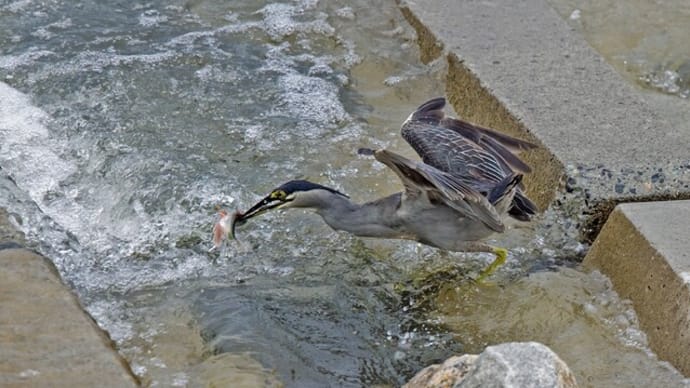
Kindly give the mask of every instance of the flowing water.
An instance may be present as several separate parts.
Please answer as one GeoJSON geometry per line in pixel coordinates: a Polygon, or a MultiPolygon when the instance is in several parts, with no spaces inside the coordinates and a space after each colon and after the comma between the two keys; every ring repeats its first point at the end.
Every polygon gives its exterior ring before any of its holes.
{"type": "Polygon", "coordinates": [[[662,1],[636,0],[621,1],[611,0],[548,0],[559,14],[584,35],[591,45],[605,57],[624,77],[642,87],[682,98],[690,98],[690,17],[690,2],[683,0],[666,0],[662,1]]]}
{"type": "Polygon", "coordinates": [[[0,205],[10,211],[13,224],[26,233],[34,248],[51,258],[97,322],[109,332],[144,384],[152,386],[397,386],[423,367],[457,353],[481,351],[486,345],[515,340],[539,340],[554,348],[570,365],[583,386],[681,385],[682,377],[650,352],[629,303],[619,300],[604,277],[577,269],[569,259],[582,254],[583,247],[568,237],[517,224],[498,241],[512,248],[508,263],[486,284],[475,285],[465,279],[492,259],[484,254],[447,254],[409,242],[363,240],[329,230],[317,216],[302,211],[268,214],[237,229],[239,239],[218,252],[207,253],[216,206],[243,209],[288,179],[305,178],[337,188],[360,202],[400,190],[394,174],[367,158],[355,156],[359,146],[387,147],[407,155],[414,155],[397,133],[399,124],[421,101],[443,93],[443,63],[420,64],[413,34],[393,2],[284,1],[85,2],[20,0],[0,3],[0,205]]]}

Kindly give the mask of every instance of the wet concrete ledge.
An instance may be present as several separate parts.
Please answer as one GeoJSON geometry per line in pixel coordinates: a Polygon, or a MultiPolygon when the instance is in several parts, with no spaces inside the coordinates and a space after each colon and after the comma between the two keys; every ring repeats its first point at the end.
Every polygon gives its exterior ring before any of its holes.
{"type": "Polygon", "coordinates": [[[685,375],[690,376],[690,279],[690,237],[688,223],[690,219],[690,201],[677,201],[619,204],[609,218],[584,261],[586,267],[599,269],[610,278],[621,297],[632,300],[642,328],[646,332],[651,347],[660,358],[669,361],[685,375]]]}
{"type": "Polygon", "coordinates": [[[439,0],[432,6],[422,0],[403,0],[399,5],[406,18],[417,31],[423,59],[429,61],[440,57],[448,62],[446,94],[458,114],[467,120],[539,143],[543,147],[526,155],[526,160],[533,165],[536,172],[525,179],[529,194],[543,210],[555,200],[572,216],[583,216],[581,228],[583,239],[592,241],[617,203],[690,198],[690,158],[687,151],[690,137],[690,122],[677,100],[658,101],[659,97],[646,95],[624,80],[584,39],[578,32],[571,29],[544,0],[509,1],[505,0],[490,2],[439,0]]]}
{"type": "Polygon", "coordinates": [[[446,94],[460,117],[541,144],[541,148],[525,156],[536,172],[525,179],[529,194],[543,210],[550,206],[560,214],[576,219],[582,240],[593,242],[606,222],[604,229],[585,260],[590,267],[599,268],[609,276],[621,296],[632,300],[652,348],[663,359],[669,361],[686,375],[690,375],[690,290],[690,244],[688,237],[689,201],[674,201],[690,198],[690,124],[687,107],[677,99],[641,91],[623,79],[584,39],[581,34],[568,26],[544,0],[509,1],[501,0],[490,2],[439,0],[432,6],[420,0],[402,0],[400,7],[407,20],[416,29],[423,60],[445,60],[448,64],[446,94]]]}
{"type": "Polygon", "coordinates": [[[106,332],[100,329],[91,317],[83,310],[76,297],[63,283],[54,265],[46,258],[22,247],[18,243],[6,241],[0,244],[0,343],[0,386],[103,387],[121,387],[138,386],[139,382],[124,359],[118,354],[106,332]]]}

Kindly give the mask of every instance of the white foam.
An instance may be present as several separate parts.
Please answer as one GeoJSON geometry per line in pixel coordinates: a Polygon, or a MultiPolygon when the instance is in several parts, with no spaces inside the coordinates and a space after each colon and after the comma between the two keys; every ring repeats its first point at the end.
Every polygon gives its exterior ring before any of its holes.
{"type": "Polygon", "coordinates": [[[29,6],[32,2],[32,0],[18,0],[20,1],[15,1],[3,7],[3,9],[13,13],[17,13],[25,10],[25,8],[29,6]]]}
{"type": "Polygon", "coordinates": [[[273,3],[267,5],[256,13],[262,14],[264,18],[264,24],[263,29],[273,40],[280,40],[297,32],[316,33],[331,36],[335,33],[335,29],[331,25],[326,22],[327,14],[317,14],[317,19],[307,22],[297,22],[292,17],[303,13],[305,8],[310,8],[309,4],[303,7],[298,7],[287,4],[279,3],[273,3]]]}
{"type": "Polygon", "coordinates": [[[41,39],[47,40],[52,38],[56,36],[56,33],[50,31],[55,29],[59,30],[66,29],[73,26],[71,18],[65,18],[61,20],[47,25],[39,28],[35,31],[30,34],[41,39]]]}
{"type": "Polygon", "coordinates": [[[348,6],[335,10],[335,15],[346,20],[352,21],[355,20],[355,15],[354,10],[350,7],[348,6]]]}
{"type": "Polygon", "coordinates": [[[9,172],[21,187],[28,191],[32,199],[40,204],[45,194],[57,188],[60,182],[76,171],[76,166],[60,157],[58,152],[63,146],[51,138],[45,123],[49,121],[48,115],[42,110],[32,104],[30,98],[26,95],[4,83],[0,81],[0,136],[2,140],[0,147],[0,162],[5,170],[9,172]]]}
{"type": "Polygon", "coordinates": [[[312,120],[324,123],[334,123],[345,120],[348,116],[338,97],[338,88],[333,84],[323,79],[316,77],[312,77],[296,74],[290,74],[279,77],[279,83],[283,91],[283,98],[289,115],[293,117],[299,117],[303,119],[312,120]]]}
{"type": "Polygon", "coordinates": [[[212,30],[193,31],[171,38],[165,45],[171,47],[184,46],[191,46],[198,40],[205,38],[214,38],[221,36],[241,33],[245,33],[251,29],[261,27],[261,23],[255,22],[248,22],[239,24],[232,20],[230,21],[234,22],[212,30]]]}
{"type": "Polygon", "coordinates": [[[33,64],[36,60],[46,56],[52,56],[56,54],[52,51],[44,50],[37,50],[23,53],[19,55],[12,55],[0,56],[0,69],[13,70],[19,67],[28,65],[33,64]]]}
{"type": "MultiPolygon", "coordinates": [[[[29,83],[32,84],[59,76],[89,72],[100,73],[109,68],[124,66],[131,66],[137,64],[148,64],[153,65],[173,59],[181,54],[170,50],[148,54],[126,55],[95,51],[85,51],[80,53],[73,59],[68,62],[55,66],[51,66],[41,70],[29,76],[29,83]]],[[[0,67],[2,67],[2,59],[0,56],[0,67]]]]}
{"type": "Polygon", "coordinates": [[[159,11],[155,10],[147,10],[140,15],[138,20],[140,25],[144,27],[155,27],[162,23],[167,22],[168,19],[167,16],[161,15],[159,11]]]}
{"type": "Polygon", "coordinates": [[[684,283],[687,285],[690,285],[690,272],[684,271],[682,272],[680,272],[679,275],[684,283]]]}

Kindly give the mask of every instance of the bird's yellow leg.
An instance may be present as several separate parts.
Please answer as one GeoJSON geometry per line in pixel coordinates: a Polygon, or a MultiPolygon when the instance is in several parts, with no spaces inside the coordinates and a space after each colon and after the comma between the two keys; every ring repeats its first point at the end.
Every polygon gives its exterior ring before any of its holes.
{"type": "Polygon", "coordinates": [[[476,281],[477,282],[483,281],[487,277],[494,273],[496,269],[505,263],[507,256],[508,252],[505,248],[495,247],[491,247],[492,251],[496,256],[493,262],[483,270],[480,273],[476,281]]]}

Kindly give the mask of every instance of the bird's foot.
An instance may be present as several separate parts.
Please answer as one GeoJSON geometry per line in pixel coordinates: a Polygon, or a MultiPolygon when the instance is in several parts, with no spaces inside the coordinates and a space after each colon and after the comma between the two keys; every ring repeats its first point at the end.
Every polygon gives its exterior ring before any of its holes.
{"type": "Polygon", "coordinates": [[[475,282],[480,282],[495,272],[497,268],[504,264],[508,255],[508,251],[504,248],[496,247],[492,247],[492,251],[496,256],[493,262],[483,270],[480,273],[475,282]]]}

